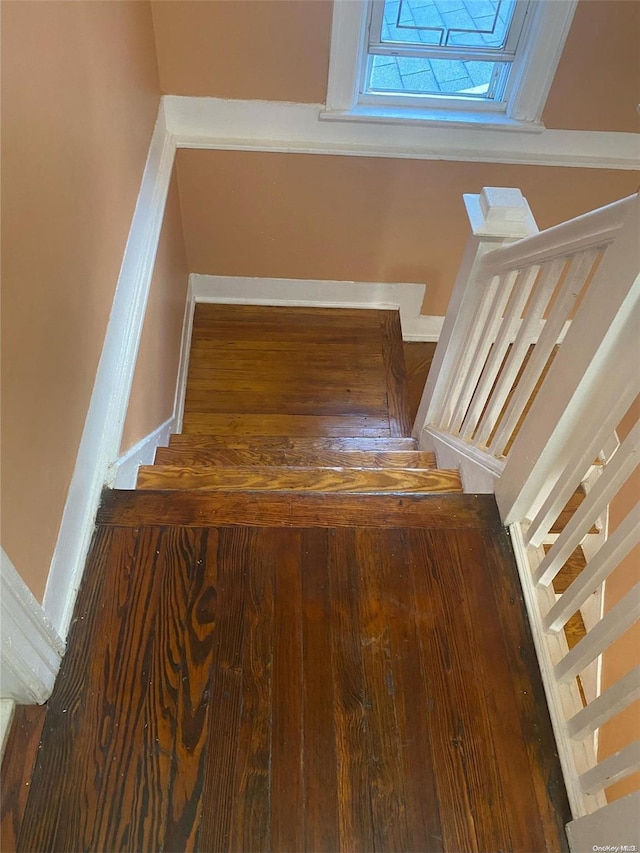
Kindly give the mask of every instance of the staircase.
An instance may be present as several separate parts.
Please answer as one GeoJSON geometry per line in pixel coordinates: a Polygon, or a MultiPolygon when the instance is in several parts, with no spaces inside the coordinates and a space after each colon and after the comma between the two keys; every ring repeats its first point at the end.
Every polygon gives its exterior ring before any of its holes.
{"type": "Polygon", "coordinates": [[[195,313],[182,435],[172,435],[169,448],[158,448],[154,466],[141,466],[136,487],[141,490],[203,490],[224,493],[304,493],[321,501],[326,494],[359,496],[391,494],[418,495],[462,492],[459,474],[453,470],[436,470],[434,454],[418,450],[416,440],[410,437],[409,415],[406,410],[405,373],[400,325],[396,312],[199,304],[195,313]]]}
{"type": "Polygon", "coordinates": [[[395,311],[342,312],[199,305],[196,314],[182,432],[157,451],[155,464],[140,469],[137,490],[105,490],[65,660],[47,711],[27,801],[16,784],[1,824],[10,850],[94,849],[195,850],[561,850],[568,810],[509,543],[491,495],[463,495],[458,471],[436,469],[433,454],[419,449],[409,434],[400,330],[395,311]]]}
{"type": "Polygon", "coordinates": [[[137,489],[201,489],[225,491],[264,491],[325,493],[329,492],[356,495],[400,493],[418,494],[462,491],[458,472],[450,470],[436,470],[434,454],[417,450],[413,438],[402,439],[410,449],[396,450],[399,439],[351,439],[350,449],[337,446],[334,439],[319,436],[303,442],[288,435],[276,436],[252,436],[251,446],[238,447],[238,441],[223,435],[198,437],[194,447],[190,436],[173,436],[171,447],[158,449],[154,466],[142,466],[139,471],[137,489]]]}

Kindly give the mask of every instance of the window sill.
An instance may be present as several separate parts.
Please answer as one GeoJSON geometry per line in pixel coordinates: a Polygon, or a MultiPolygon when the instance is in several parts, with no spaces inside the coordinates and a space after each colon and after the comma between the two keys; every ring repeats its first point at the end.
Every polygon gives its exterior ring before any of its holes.
{"type": "Polygon", "coordinates": [[[542,133],[545,129],[544,124],[512,119],[502,113],[492,113],[477,111],[424,109],[415,107],[397,107],[382,105],[361,104],[347,110],[331,109],[321,110],[319,116],[321,120],[424,126],[434,127],[463,128],[478,130],[486,130],[533,133],[542,133]]]}

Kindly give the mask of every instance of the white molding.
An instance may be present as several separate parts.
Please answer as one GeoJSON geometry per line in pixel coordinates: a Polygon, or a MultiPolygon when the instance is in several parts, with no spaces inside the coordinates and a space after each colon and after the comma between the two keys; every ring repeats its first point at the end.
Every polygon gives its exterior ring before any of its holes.
{"type": "Polygon", "coordinates": [[[563,631],[556,634],[546,632],[542,623],[545,614],[556,601],[552,588],[534,587],[532,580],[532,574],[543,555],[540,549],[527,548],[521,524],[512,524],[509,528],[516,563],[547,702],[573,819],[597,810],[606,804],[604,793],[587,794],[581,789],[579,775],[594,766],[596,762],[592,737],[572,740],[567,733],[567,721],[582,709],[582,702],[575,679],[560,683],[555,674],[555,666],[569,652],[563,631]]]}
{"type": "Polygon", "coordinates": [[[175,415],[173,415],[150,433],[139,441],[125,453],[111,466],[109,475],[106,485],[119,489],[135,489],[137,476],[139,466],[153,464],[156,447],[167,446],[171,434],[176,431],[176,422],[175,415]]]}
{"type": "Polygon", "coordinates": [[[503,460],[497,459],[479,449],[472,444],[448,433],[427,426],[420,432],[418,439],[420,448],[435,451],[438,468],[459,468],[464,493],[470,494],[493,493],[495,489],[495,481],[500,476],[505,464],[503,460]]]}
{"type": "Polygon", "coordinates": [[[191,274],[190,279],[190,291],[194,302],[320,307],[379,309],[399,309],[403,336],[405,341],[437,341],[444,321],[444,317],[420,315],[426,285],[414,283],[377,283],[297,279],[231,277],[191,274]]]}
{"type": "Polygon", "coordinates": [[[10,699],[0,699],[0,761],[2,760],[7,737],[9,732],[16,704],[14,700],[10,699]]]}
{"type": "Polygon", "coordinates": [[[538,133],[515,133],[511,130],[397,124],[383,121],[320,121],[324,105],[192,97],[170,95],[163,98],[169,131],[175,136],[177,147],[402,158],[633,170],[640,169],[640,134],[593,131],[545,130],[538,133]]]}
{"type": "Polygon", "coordinates": [[[521,56],[515,61],[508,89],[513,93],[509,98],[507,105],[507,114],[513,119],[526,122],[539,122],[556,72],[573,19],[578,0],[554,0],[554,2],[535,2],[531,4],[530,19],[526,27],[525,37],[526,41],[525,48],[521,56]],[[536,35],[529,39],[528,34],[532,29],[536,35]]]}
{"type": "Polygon", "coordinates": [[[366,22],[366,0],[335,0],[333,10],[327,94],[327,110],[351,110],[358,100],[358,76],[364,47],[366,22]]]}
{"type": "Polygon", "coordinates": [[[523,49],[518,50],[510,78],[504,112],[499,112],[497,106],[487,102],[470,109],[451,109],[425,108],[424,103],[408,109],[392,105],[395,95],[361,94],[361,80],[366,64],[368,45],[367,28],[369,17],[370,0],[335,0],[333,11],[326,112],[322,116],[329,119],[374,121],[378,119],[404,122],[415,121],[424,125],[434,121],[451,125],[501,126],[505,129],[531,131],[545,130],[540,119],[571,25],[578,0],[559,0],[531,3],[522,35],[523,49]]]}
{"type": "Polygon", "coordinates": [[[109,476],[109,468],[118,457],[159,238],[175,154],[175,140],[166,126],[164,108],[161,104],[152,138],[118,280],[101,356],[46,587],[43,604],[44,611],[62,637],[66,637],[90,542],[102,489],[109,476]]]}
{"type": "Polygon", "coordinates": [[[43,610],[19,575],[6,553],[0,548],[0,612],[1,616],[0,697],[24,704],[44,703],[50,696],[64,650],[64,643],[46,617],[43,610]]]}
{"type": "Polygon", "coordinates": [[[193,290],[193,275],[189,275],[187,293],[182,331],[180,355],[174,407],[175,432],[181,432],[183,421],[190,352],[191,348],[192,331],[196,300],[193,290]]]}

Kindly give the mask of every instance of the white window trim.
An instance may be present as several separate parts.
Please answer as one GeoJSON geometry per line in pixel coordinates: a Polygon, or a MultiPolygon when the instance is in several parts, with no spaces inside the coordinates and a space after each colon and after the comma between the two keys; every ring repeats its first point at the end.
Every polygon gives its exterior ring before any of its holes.
{"type": "Polygon", "coordinates": [[[521,55],[514,64],[506,112],[494,112],[444,109],[436,110],[410,106],[384,106],[368,103],[359,103],[360,73],[367,50],[366,32],[369,6],[368,0],[334,0],[328,85],[326,109],[321,112],[321,118],[354,121],[369,121],[399,123],[423,123],[511,130],[544,131],[541,116],[570,27],[578,0],[535,0],[527,30],[527,41],[521,55]]]}

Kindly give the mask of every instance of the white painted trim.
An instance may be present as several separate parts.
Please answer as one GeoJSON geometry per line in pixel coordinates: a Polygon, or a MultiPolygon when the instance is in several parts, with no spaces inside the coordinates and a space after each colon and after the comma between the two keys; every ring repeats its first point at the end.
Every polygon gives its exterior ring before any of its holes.
{"type": "Polygon", "coordinates": [[[583,816],[567,824],[567,837],[572,853],[590,853],[595,850],[610,851],[637,850],[639,831],[638,815],[640,814],[640,792],[634,792],[624,797],[616,800],[591,814],[583,816]]]}
{"type": "Polygon", "coordinates": [[[564,633],[551,634],[545,631],[542,622],[544,616],[556,599],[551,588],[533,587],[532,574],[543,555],[541,549],[526,548],[521,524],[512,524],[509,529],[524,599],[544,688],[572,815],[576,818],[594,811],[607,804],[603,793],[586,794],[581,787],[578,777],[596,764],[592,737],[572,740],[567,733],[567,722],[584,707],[574,678],[561,684],[555,676],[555,665],[567,655],[568,647],[564,633]]]}
{"type": "Polygon", "coordinates": [[[4,755],[4,749],[6,744],[6,740],[9,732],[16,704],[14,700],[10,699],[0,699],[0,763],[4,755]]]}
{"type": "Polygon", "coordinates": [[[418,438],[420,448],[434,451],[436,455],[437,467],[446,469],[451,468],[459,468],[464,494],[494,493],[495,488],[495,482],[504,468],[504,461],[495,458],[479,449],[472,444],[448,433],[426,426],[420,433],[418,438]]]}
{"type": "Polygon", "coordinates": [[[109,475],[109,468],[118,456],[136,362],[137,354],[175,154],[175,141],[165,122],[164,108],[161,104],[152,139],[118,280],[102,352],[50,570],[43,602],[44,611],[62,637],[66,637],[90,542],[102,489],[109,475]]]}
{"type": "Polygon", "coordinates": [[[139,466],[153,464],[156,448],[168,445],[169,436],[176,431],[175,426],[176,422],[174,414],[171,417],[125,452],[110,468],[109,476],[106,485],[119,489],[135,489],[137,476],[139,466]]]}
{"type": "Polygon", "coordinates": [[[530,20],[526,26],[524,35],[526,42],[524,51],[515,61],[509,85],[511,93],[507,105],[507,115],[516,120],[535,123],[540,121],[543,111],[572,22],[577,4],[577,0],[554,0],[554,2],[536,2],[531,5],[530,20]],[[529,38],[529,31],[534,36],[529,38]]]}
{"type": "Polygon", "coordinates": [[[366,12],[366,0],[335,0],[333,8],[332,27],[330,48],[327,96],[327,110],[351,110],[357,102],[358,94],[359,73],[364,46],[367,17],[366,12]]]}
{"type": "Polygon", "coordinates": [[[46,617],[43,610],[19,575],[6,553],[0,548],[0,632],[1,638],[0,671],[0,697],[24,704],[44,703],[50,696],[64,650],[64,644],[46,617]]]}
{"type": "Polygon", "coordinates": [[[514,133],[510,130],[400,125],[379,120],[375,123],[365,122],[319,121],[325,105],[191,97],[170,95],[163,98],[168,130],[175,136],[177,147],[382,157],[524,164],[634,170],[640,168],[640,134],[587,131],[545,130],[539,133],[514,133]]]}
{"type": "Polygon", "coordinates": [[[179,433],[182,429],[188,372],[194,314],[196,301],[193,290],[193,275],[189,275],[181,341],[180,356],[174,406],[175,431],[179,433]]]}
{"type": "Polygon", "coordinates": [[[420,311],[425,291],[425,285],[414,283],[393,283],[314,280],[229,277],[192,274],[190,278],[190,291],[195,302],[318,307],[380,309],[397,309],[400,313],[403,339],[409,341],[437,341],[444,321],[444,317],[421,315],[420,311]]]}
{"type": "Polygon", "coordinates": [[[326,113],[322,117],[343,120],[362,120],[372,122],[380,119],[401,122],[413,121],[429,126],[434,120],[442,124],[463,126],[471,124],[490,126],[502,125],[504,129],[532,131],[545,130],[540,120],[574,15],[578,0],[556,0],[552,2],[537,2],[530,5],[510,79],[505,104],[501,112],[498,104],[484,103],[468,109],[433,109],[424,105],[409,109],[393,106],[395,93],[361,95],[361,91],[368,50],[368,25],[370,0],[335,0],[333,11],[326,113]]]}

